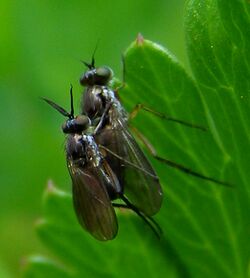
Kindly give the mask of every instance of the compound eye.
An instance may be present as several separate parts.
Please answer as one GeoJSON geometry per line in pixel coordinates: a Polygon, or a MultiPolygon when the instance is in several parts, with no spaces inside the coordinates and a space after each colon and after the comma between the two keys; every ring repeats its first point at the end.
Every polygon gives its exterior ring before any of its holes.
{"type": "Polygon", "coordinates": [[[89,127],[90,123],[90,121],[88,117],[83,115],[78,115],[75,119],[75,121],[74,119],[76,125],[83,130],[87,129],[89,127]]]}
{"type": "Polygon", "coordinates": [[[108,67],[107,67],[103,66],[105,67],[100,67],[96,69],[96,75],[101,76],[99,77],[111,78],[112,74],[112,72],[110,68],[108,67]]]}
{"type": "Polygon", "coordinates": [[[113,74],[111,69],[109,67],[103,66],[105,67],[100,67],[96,69],[96,78],[98,82],[100,85],[104,85],[107,84],[107,83],[111,78],[113,74]]]}
{"type": "Polygon", "coordinates": [[[84,86],[90,86],[94,84],[94,80],[95,72],[94,70],[90,70],[90,71],[85,72],[81,78],[80,79],[80,84],[84,86]]]}
{"type": "Polygon", "coordinates": [[[70,129],[68,123],[68,119],[67,121],[63,123],[62,128],[63,132],[66,134],[70,133],[70,129]]]}

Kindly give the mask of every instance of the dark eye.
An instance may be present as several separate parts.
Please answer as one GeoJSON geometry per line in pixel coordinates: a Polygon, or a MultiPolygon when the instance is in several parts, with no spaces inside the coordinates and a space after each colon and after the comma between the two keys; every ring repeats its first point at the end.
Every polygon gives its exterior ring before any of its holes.
{"type": "Polygon", "coordinates": [[[106,78],[110,79],[112,75],[112,70],[110,68],[103,66],[105,67],[100,67],[96,69],[96,74],[97,76],[106,78]]]}
{"type": "Polygon", "coordinates": [[[96,76],[95,70],[90,70],[86,72],[85,72],[81,78],[80,79],[80,84],[84,86],[91,86],[95,84],[95,74],[96,76]]]}
{"type": "Polygon", "coordinates": [[[67,134],[68,132],[69,134],[69,131],[67,123],[69,121],[67,121],[63,123],[62,128],[63,132],[67,134]]]}
{"type": "Polygon", "coordinates": [[[62,129],[65,134],[71,134],[78,133],[80,134],[89,127],[90,123],[90,121],[88,117],[83,115],[80,115],[76,117],[77,118],[67,120],[62,126],[62,129]]]}
{"type": "Polygon", "coordinates": [[[96,68],[96,75],[95,77],[97,86],[98,85],[106,85],[110,79],[111,79],[113,74],[111,69],[107,67],[103,66],[105,67],[102,67],[96,68]]]}
{"type": "Polygon", "coordinates": [[[88,128],[90,124],[90,122],[89,118],[83,115],[80,115],[76,117],[74,121],[75,121],[75,125],[80,129],[83,131],[84,130],[88,128]]]}

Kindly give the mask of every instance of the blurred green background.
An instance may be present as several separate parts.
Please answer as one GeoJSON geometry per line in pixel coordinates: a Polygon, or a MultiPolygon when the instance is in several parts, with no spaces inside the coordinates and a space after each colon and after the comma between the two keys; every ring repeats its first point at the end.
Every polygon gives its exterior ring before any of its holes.
{"type": "Polygon", "coordinates": [[[183,16],[184,0],[166,1],[141,0],[111,1],[57,1],[33,1],[29,0],[12,1],[2,0],[0,6],[0,51],[1,135],[0,139],[1,157],[1,188],[0,201],[1,205],[0,216],[0,266],[7,272],[0,277],[7,277],[7,273],[14,277],[18,275],[22,258],[29,254],[39,251],[46,253],[36,237],[34,229],[34,224],[41,214],[41,198],[48,179],[52,178],[59,187],[66,190],[70,190],[70,180],[66,167],[64,152],[64,137],[60,129],[63,119],[38,98],[42,96],[49,98],[65,107],[69,106],[68,92],[70,82],[74,87],[76,104],[82,90],[78,83],[80,75],[85,69],[80,60],[90,60],[93,51],[98,40],[100,40],[96,55],[97,65],[106,64],[113,68],[116,76],[121,77],[121,54],[135,38],[138,32],[142,33],[145,38],[158,42],[171,50],[182,63],[186,64],[184,43],[183,16]]]}

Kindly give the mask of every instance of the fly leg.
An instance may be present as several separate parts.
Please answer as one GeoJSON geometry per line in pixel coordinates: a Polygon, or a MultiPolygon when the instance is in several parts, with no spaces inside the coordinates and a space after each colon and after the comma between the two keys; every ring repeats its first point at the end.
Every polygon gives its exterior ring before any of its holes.
{"type": "Polygon", "coordinates": [[[119,98],[119,90],[123,89],[125,86],[126,85],[125,80],[125,58],[123,54],[122,55],[121,59],[122,61],[122,81],[120,85],[118,87],[114,88],[114,91],[116,98],[120,99],[119,98]]]}
{"type": "Polygon", "coordinates": [[[175,122],[186,126],[189,127],[198,129],[203,131],[207,131],[207,128],[206,128],[202,126],[186,122],[186,121],[181,120],[171,117],[167,115],[154,110],[149,107],[148,107],[143,104],[139,103],[133,108],[129,115],[129,120],[131,120],[136,117],[138,113],[142,110],[146,111],[164,120],[175,122]]]}
{"type": "Polygon", "coordinates": [[[103,125],[105,118],[108,114],[109,110],[111,106],[111,103],[108,103],[106,106],[104,111],[93,133],[93,135],[95,135],[99,132],[97,131],[100,131],[103,126],[103,125]]]}
{"type": "MultiPolygon", "coordinates": [[[[132,111],[129,116],[129,120],[133,119],[138,113],[141,110],[143,110],[151,113],[165,120],[171,121],[190,127],[198,129],[203,131],[207,131],[207,128],[202,126],[190,123],[183,120],[180,120],[167,115],[154,110],[151,108],[146,106],[146,105],[139,103],[132,109],[132,111]]],[[[119,99],[119,96],[118,91],[123,88],[125,87],[126,83],[125,79],[126,73],[125,58],[123,54],[122,56],[122,66],[123,72],[122,77],[122,81],[121,85],[114,89],[115,96],[119,99]]]]}
{"type": "Polygon", "coordinates": [[[113,206],[116,207],[120,208],[129,209],[133,211],[148,225],[157,237],[159,239],[161,238],[162,230],[158,223],[151,217],[149,216],[144,215],[140,210],[129,201],[126,197],[122,195],[122,196],[119,197],[124,201],[125,204],[120,204],[112,203],[113,206]]]}
{"type": "MultiPolygon", "coordinates": [[[[139,111],[143,110],[148,112],[165,120],[171,121],[184,125],[188,127],[195,128],[203,131],[207,131],[207,128],[202,126],[190,123],[183,120],[177,119],[167,115],[154,110],[151,108],[146,106],[146,105],[139,103],[133,108],[129,115],[129,120],[131,120],[134,118],[135,118],[139,111]]],[[[118,98],[118,91],[124,87],[126,83],[125,80],[126,69],[125,64],[125,59],[124,55],[122,55],[122,59],[123,77],[122,83],[119,87],[115,89],[115,93],[118,98]]]]}
{"type": "Polygon", "coordinates": [[[198,178],[212,182],[218,184],[229,187],[232,187],[232,185],[227,182],[222,181],[215,179],[216,178],[206,176],[195,171],[182,165],[172,161],[166,158],[159,157],[156,151],[152,145],[145,136],[144,136],[134,127],[130,127],[137,137],[143,144],[154,158],[159,161],[160,161],[170,167],[180,170],[180,171],[190,175],[194,176],[198,178]]]}

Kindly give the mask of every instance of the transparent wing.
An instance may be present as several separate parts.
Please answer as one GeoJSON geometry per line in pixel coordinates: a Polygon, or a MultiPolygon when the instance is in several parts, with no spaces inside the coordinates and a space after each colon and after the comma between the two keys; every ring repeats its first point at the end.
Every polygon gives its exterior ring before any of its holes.
{"type": "Polygon", "coordinates": [[[127,160],[133,164],[145,170],[145,171],[141,171],[130,166],[108,153],[106,158],[115,173],[118,177],[124,192],[127,197],[140,211],[149,216],[156,214],[160,209],[162,202],[162,190],[159,181],[151,176],[152,175],[157,176],[150,163],[129,131],[126,123],[115,109],[112,110],[110,121],[111,126],[106,126],[98,135],[97,142],[102,144],[113,152],[127,160]],[[145,173],[146,170],[150,175],[145,173]]]}
{"type": "MultiPolygon", "coordinates": [[[[123,171],[123,177],[124,193],[134,205],[147,215],[151,216],[157,213],[161,207],[163,194],[159,181],[151,176],[142,171],[133,168],[125,165],[123,171]]],[[[122,139],[126,147],[126,159],[132,163],[142,168],[152,175],[157,176],[150,163],[141,149],[133,137],[127,129],[122,129],[121,134],[122,139]]]]}
{"type": "Polygon", "coordinates": [[[72,161],[68,161],[68,168],[71,176],[72,182],[73,202],[75,211],[79,221],[83,228],[85,229],[97,239],[102,241],[109,240],[113,239],[117,234],[118,226],[116,217],[114,209],[108,195],[105,185],[104,177],[98,172],[98,169],[94,169],[90,167],[86,167],[84,170],[74,165],[72,161]]]}

